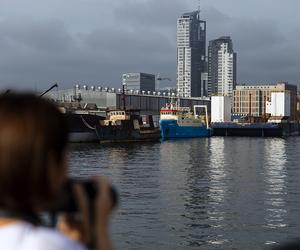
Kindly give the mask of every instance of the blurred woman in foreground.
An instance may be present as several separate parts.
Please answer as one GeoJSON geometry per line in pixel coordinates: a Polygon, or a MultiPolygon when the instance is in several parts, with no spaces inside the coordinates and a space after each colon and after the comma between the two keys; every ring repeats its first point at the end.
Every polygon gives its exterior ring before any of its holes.
{"type": "Polygon", "coordinates": [[[71,215],[61,216],[56,230],[40,226],[38,220],[38,213],[47,210],[47,206],[52,202],[54,197],[59,193],[66,179],[68,170],[67,151],[68,129],[63,116],[55,106],[48,101],[30,94],[8,94],[0,96],[0,246],[1,250],[35,250],[39,249],[48,250],[61,250],[86,249],[86,245],[91,243],[91,233],[95,237],[96,249],[110,250],[112,248],[108,232],[108,224],[112,206],[107,181],[103,178],[96,180],[99,190],[95,203],[94,225],[90,225],[89,216],[88,199],[82,186],[78,184],[74,186],[80,214],[75,220],[71,215]]]}

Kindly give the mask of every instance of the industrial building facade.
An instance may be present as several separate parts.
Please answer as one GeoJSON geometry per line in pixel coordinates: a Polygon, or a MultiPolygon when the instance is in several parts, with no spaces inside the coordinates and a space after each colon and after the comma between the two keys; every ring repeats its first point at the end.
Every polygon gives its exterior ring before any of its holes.
{"type": "Polygon", "coordinates": [[[290,120],[295,120],[297,99],[297,86],[285,83],[280,83],[273,85],[266,85],[236,86],[236,88],[233,92],[233,114],[243,116],[251,116],[258,117],[265,116],[267,113],[266,109],[267,103],[271,101],[271,97],[272,93],[277,92],[289,92],[290,100],[290,120]]]}
{"type": "Polygon", "coordinates": [[[133,90],[144,91],[155,91],[155,75],[151,74],[143,73],[126,73],[122,75],[122,80],[123,84],[125,84],[127,89],[133,90]]]}
{"type": "Polygon", "coordinates": [[[208,96],[215,95],[227,95],[232,96],[234,89],[236,85],[236,54],[233,50],[233,46],[231,38],[227,36],[225,36],[209,42],[208,53],[208,96]]]}
{"type": "Polygon", "coordinates": [[[201,97],[201,74],[205,72],[206,66],[206,22],[201,20],[200,19],[200,11],[193,11],[195,12],[187,13],[183,14],[177,21],[177,84],[178,94],[182,97],[201,97]]]}
{"type": "MultiPolygon", "coordinates": [[[[100,88],[102,87],[95,88],[91,88],[87,87],[83,88],[78,86],[71,89],[62,90],[56,91],[52,91],[47,94],[47,97],[51,99],[59,102],[70,103],[76,103],[80,102],[84,106],[87,104],[94,104],[98,109],[105,110],[108,108],[113,109],[119,109],[123,108],[124,100],[125,97],[125,105],[127,109],[137,109],[141,111],[141,114],[146,114],[159,115],[161,108],[171,101],[171,96],[175,96],[174,94],[166,93],[158,93],[154,92],[149,93],[148,91],[143,94],[138,94],[137,91],[127,91],[124,96],[119,88],[118,92],[114,89],[100,88]]],[[[194,105],[206,105],[209,113],[210,113],[210,98],[180,98],[180,105],[186,107],[190,107],[192,110],[194,105]]]]}

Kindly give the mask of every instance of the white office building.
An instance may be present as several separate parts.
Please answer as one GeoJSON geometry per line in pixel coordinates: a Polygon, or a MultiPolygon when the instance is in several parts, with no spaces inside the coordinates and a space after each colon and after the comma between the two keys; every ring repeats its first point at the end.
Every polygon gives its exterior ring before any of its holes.
{"type": "Polygon", "coordinates": [[[232,96],[233,92],[234,82],[234,53],[229,51],[227,43],[223,43],[222,45],[221,43],[220,49],[218,52],[218,95],[227,95],[232,96]]]}
{"type": "Polygon", "coordinates": [[[225,95],[232,96],[234,90],[236,85],[236,54],[233,49],[232,41],[230,37],[221,37],[217,39],[210,41],[209,45],[208,54],[208,95],[225,95]]]}

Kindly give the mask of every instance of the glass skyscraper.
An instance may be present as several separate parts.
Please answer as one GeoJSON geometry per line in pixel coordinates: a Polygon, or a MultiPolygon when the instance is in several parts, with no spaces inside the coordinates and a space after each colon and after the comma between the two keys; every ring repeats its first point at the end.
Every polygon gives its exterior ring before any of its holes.
{"type": "Polygon", "coordinates": [[[201,74],[206,72],[206,22],[201,20],[200,19],[200,11],[193,11],[195,12],[186,13],[179,17],[177,21],[177,88],[179,96],[184,97],[199,97],[204,95],[201,86],[201,74]]]}

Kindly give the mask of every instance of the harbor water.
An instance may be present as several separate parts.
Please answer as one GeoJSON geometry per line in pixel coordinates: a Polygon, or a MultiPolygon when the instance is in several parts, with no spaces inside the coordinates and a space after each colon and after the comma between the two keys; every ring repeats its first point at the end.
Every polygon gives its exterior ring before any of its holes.
{"type": "Polygon", "coordinates": [[[120,204],[112,218],[111,233],[116,249],[151,249],[160,250],[173,249],[267,249],[277,243],[292,239],[300,238],[300,137],[280,138],[264,138],[214,137],[210,138],[189,139],[152,143],[116,144],[109,145],[89,144],[72,144],[70,154],[71,176],[86,177],[96,175],[107,175],[117,188],[120,195],[120,204]]]}

